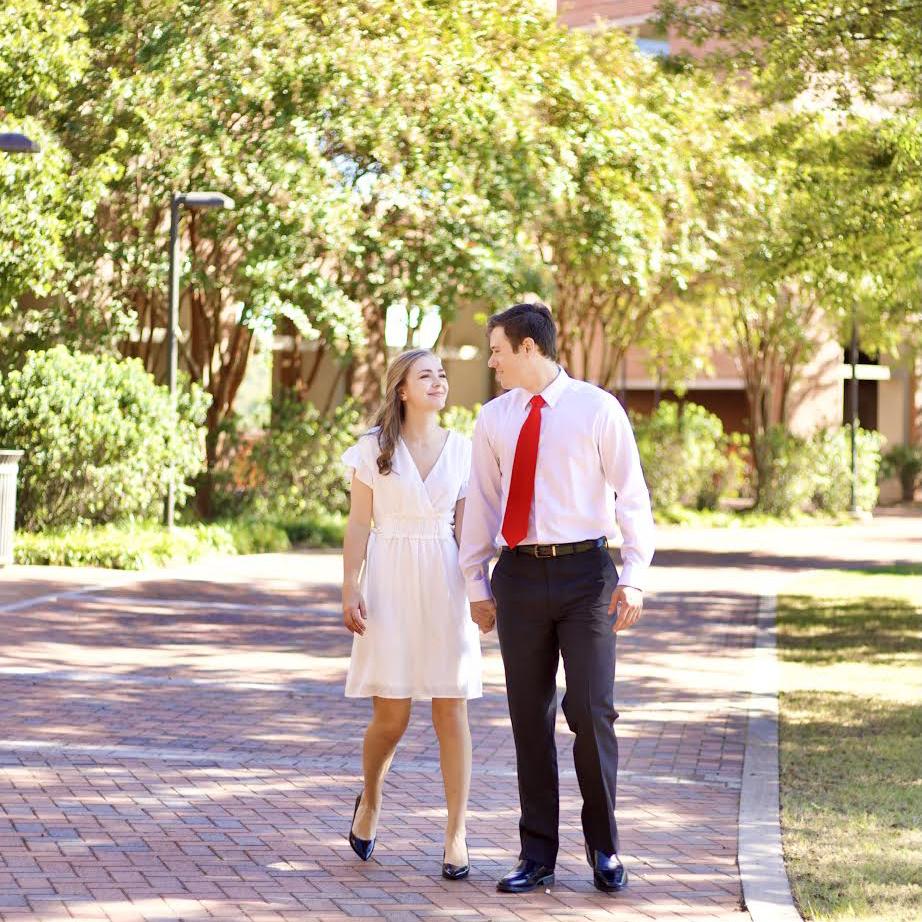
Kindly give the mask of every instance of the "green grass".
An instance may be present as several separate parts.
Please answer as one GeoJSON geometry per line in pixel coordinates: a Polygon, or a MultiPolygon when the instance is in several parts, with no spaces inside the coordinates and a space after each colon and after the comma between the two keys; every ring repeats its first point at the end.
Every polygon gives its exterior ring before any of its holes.
{"type": "Polygon", "coordinates": [[[831,571],[805,576],[778,600],[778,650],[782,663],[781,728],[782,821],[786,862],[798,904],[805,919],[875,922],[918,922],[922,917],[922,581],[919,567],[891,567],[873,571],[831,571]]]}

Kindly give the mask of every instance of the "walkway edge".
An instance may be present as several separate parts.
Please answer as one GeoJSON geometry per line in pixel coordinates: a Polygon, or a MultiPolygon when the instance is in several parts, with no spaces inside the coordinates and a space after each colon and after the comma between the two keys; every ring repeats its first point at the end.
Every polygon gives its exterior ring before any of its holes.
{"type": "Polygon", "coordinates": [[[738,822],[738,862],[744,904],[754,922],[802,922],[794,903],[783,860],[780,820],[780,780],[779,773],[778,698],[779,676],[776,639],[776,593],[759,596],[756,642],[752,650],[752,680],[738,822]]]}

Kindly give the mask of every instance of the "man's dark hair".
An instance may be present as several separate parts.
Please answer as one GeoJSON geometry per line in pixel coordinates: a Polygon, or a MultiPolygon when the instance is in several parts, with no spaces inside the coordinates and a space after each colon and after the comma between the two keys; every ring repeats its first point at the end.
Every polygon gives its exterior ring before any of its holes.
{"type": "Polygon", "coordinates": [[[542,355],[553,361],[557,361],[557,341],[555,324],[549,308],[541,302],[534,303],[519,303],[490,317],[487,326],[488,335],[497,327],[502,328],[514,351],[517,352],[525,338],[531,337],[542,355]]]}

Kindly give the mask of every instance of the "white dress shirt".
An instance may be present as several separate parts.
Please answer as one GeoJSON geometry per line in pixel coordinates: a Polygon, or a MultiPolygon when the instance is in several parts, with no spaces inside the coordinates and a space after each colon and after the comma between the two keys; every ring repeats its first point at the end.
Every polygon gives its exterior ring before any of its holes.
{"type": "MultiPolygon", "coordinates": [[[[542,410],[534,498],[524,545],[569,543],[613,535],[616,521],[623,537],[620,584],[643,589],[644,576],[654,553],[654,527],[650,502],[633,433],[626,414],[615,396],[589,383],[570,378],[561,367],[558,376],[540,393],[547,405],[542,410]]],[[[470,602],[492,599],[487,568],[498,546],[506,543],[500,532],[504,515],[519,432],[529,412],[532,393],[518,387],[487,403],[478,416],[473,437],[472,469],[463,518],[460,559],[470,602]]]]}

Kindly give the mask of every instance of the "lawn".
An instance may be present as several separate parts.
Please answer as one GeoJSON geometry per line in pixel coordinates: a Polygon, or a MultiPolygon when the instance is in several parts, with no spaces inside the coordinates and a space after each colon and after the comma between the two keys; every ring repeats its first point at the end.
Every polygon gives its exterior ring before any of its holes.
{"type": "Polygon", "coordinates": [[[778,640],[781,663],[781,763],[783,840],[787,868],[801,912],[806,919],[875,922],[919,922],[922,918],[922,567],[810,574],[789,587],[778,603],[778,640]]]}

